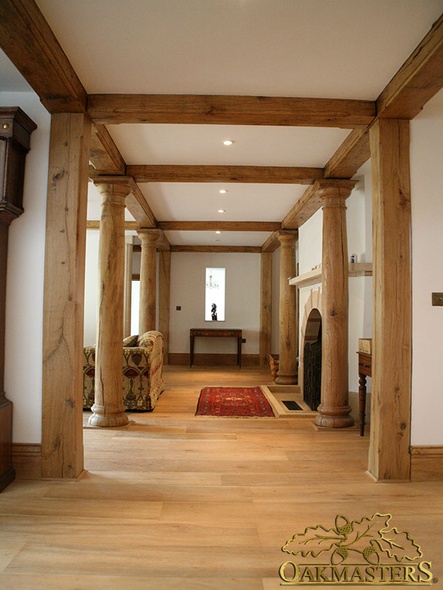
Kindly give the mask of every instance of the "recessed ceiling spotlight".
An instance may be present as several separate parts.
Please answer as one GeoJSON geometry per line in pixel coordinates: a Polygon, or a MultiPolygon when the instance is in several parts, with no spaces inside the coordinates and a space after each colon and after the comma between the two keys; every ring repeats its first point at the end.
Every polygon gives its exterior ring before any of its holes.
{"type": "Polygon", "coordinates": [[[223,145],[228,146],[229,146],[233,145],[234,141],[230,139],[227,139],[223,141],[223,145]]]}
{"type": "Polygon", "coordinates": [[[218,213],[223,213],[226,211],[223,209],[218,209],[218,213]]]}
{"type": "Polygon", "coordinates": [[[215,233],[218,235],[221,234],[221,231],[217,230],[215,233]]]}
{"type": "Polygon", "coordinates": [[[225,194],[229,191],[226,189],[220,189],[219,192],[221,194],[225,194]]]}

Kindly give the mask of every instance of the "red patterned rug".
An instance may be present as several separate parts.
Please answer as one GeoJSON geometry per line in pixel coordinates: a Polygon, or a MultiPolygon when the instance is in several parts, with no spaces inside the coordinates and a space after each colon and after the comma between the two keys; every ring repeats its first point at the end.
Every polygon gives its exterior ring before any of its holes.
{"type": "Polygon", "coordinates": [[[202,389],[200,395],[197,407],[196,415],[205,416],[249,417],[275,417],[271,406],[259,387],[207,387],[202,389]]]}

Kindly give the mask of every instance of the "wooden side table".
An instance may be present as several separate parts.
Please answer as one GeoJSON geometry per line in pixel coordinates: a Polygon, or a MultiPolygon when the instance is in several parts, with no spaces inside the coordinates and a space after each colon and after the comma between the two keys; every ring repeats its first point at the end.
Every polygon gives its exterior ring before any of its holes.
{"type": "Polygon", "coordinates": [[[359,407],[360,429],[360,435],[364,436],[366,401],[366,380],[368,376],[372,378],[372,355],[358,351],[358,362],[359,384],[359,407]]]}
{"type": "Polygon", "coordinates": [[[194,343],[195,337],[232,337],[237,339],[237,363],[240,368],[241,366],[241,356],[242,334],[242,329],[213,329],[205,328],[203,329],[190,329],[190,366],[193,367],[194,353],[194,343]]]}

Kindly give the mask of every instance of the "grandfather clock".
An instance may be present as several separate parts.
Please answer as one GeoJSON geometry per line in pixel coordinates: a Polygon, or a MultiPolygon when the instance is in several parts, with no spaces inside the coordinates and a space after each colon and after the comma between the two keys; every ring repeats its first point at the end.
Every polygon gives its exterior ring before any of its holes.
{"type": "Polygon", "coordinates": [[[0,107],[0,492],[15,478],[15,473],[12,463],[12,403],[7,399],[4,388],[5,344],[5,320],[7,261],[8,233],[10,223],[16,218],[23,213],[22,202],[25,161],[26,155],[30,148],[30,135],[36,127],[35,123],[19,108],[0,107]]]}

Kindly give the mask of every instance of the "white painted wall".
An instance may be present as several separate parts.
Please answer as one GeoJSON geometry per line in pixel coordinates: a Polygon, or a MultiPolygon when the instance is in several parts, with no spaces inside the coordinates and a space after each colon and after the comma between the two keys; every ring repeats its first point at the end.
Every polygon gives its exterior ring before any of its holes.
{"type": "Polygon", "coordinates": [[[42,345],[44,258],[46,214],[46,202],[50,122],[50,116],[33,93],[0,93],[0,106],[20,107],[38,126],[31,136],[31,147],[26,160],[23,205],[25,212],[10,225],[9,235],[5,338],[6,342],[5,369],[5,389],[7,397],[13,402],[14,419],[13,424],[13,443],[41,443],[42,383],[42,345]]]}
{"type": "Polygon", "coordinates": [[[86,235],[86,261],[85,277],[84,320],[84,346],[91,346],[95,344],[97,339],[96,334],[97,302],[98,294],[98,259],[99,237],[99,230],[88,229],[86,235]]]}
{"type": "MultiPolygon", "coordinates": [[[[246,342],[242,348],[244,354],[259,354],[260,310],[260,254],[220,253],[177,253],[171,254],[171,300],[170,323],[170,353],[189,352],[189,328],[219,327],[241,328],[246,342]],[[204,322],[205,267],[226,267],[226,322],[204,322]],[[176,306],[181,306],[181,311],[176,310],[176,306]]],[[[228,339],[196,339],[195,352],[219,353],[219,352],[235,352],[235,342],[228,339]]]]}
{"type": "Polygon", "coordinates": [[[443,91],[440,91],[411,123],[411,152],[412,237],[413,293],[413,363],[412,386],[412,421],[411,444],[416,445],[443,445],[443,429],[441,424],[443,415],[443,389],[440,368],[443,357],[443,307],[431,307],[431,292],[443,292],[443,267],[441,241],[443,234],[443,198],[441,179],[443,167],[443,91]]]}

